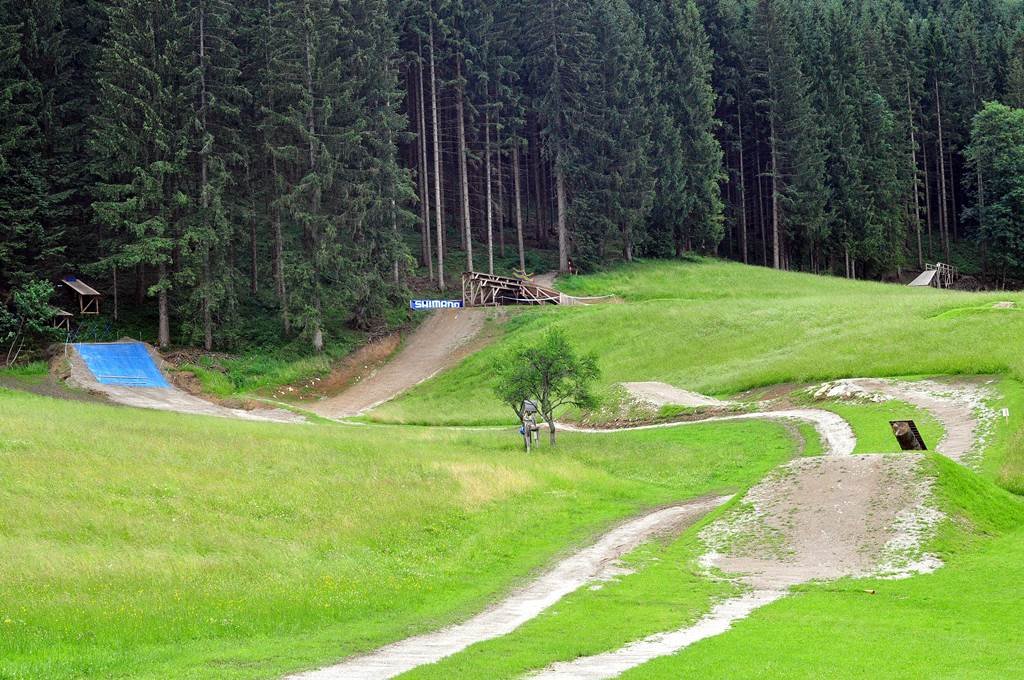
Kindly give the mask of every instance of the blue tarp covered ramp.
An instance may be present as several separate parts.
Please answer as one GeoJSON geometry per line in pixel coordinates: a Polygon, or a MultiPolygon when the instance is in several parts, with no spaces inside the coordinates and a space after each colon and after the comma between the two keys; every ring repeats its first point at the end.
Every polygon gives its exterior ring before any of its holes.
{"type": "Polygon", "coordinates": [[[146,346],[138,341],[125,343],[76,343],[74,346],[97,381],[102,384],[144,387],[166,388],[170,386],[150,355],[146,346]]]}

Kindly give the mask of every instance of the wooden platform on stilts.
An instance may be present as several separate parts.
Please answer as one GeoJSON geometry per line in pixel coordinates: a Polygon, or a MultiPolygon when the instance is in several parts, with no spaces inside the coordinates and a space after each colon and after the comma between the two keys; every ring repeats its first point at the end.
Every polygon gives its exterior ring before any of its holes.
{"type": "Polygon", "coordinates": [[[489,274],[481,272],[466,272],[462,274],[463,304],[468,307],[477,306],[564,304],[572,304],[573,298],[561,294],[556,290],[538,285],[528,280],[489,274]]]}

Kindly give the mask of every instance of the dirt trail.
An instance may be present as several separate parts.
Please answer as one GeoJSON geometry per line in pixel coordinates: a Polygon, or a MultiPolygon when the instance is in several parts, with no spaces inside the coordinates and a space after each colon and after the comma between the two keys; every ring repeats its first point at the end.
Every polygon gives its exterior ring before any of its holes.
{"type": "Polygon", "coordinates": [[[392,399],[419,383],[455,364],[469,353],[471,341],[481,332],[488,310],[480,308],[435,310],[409,337],[397,355],[369,376],[338,395],[306,406],[311,411],[327,418],[338,418],[354,416],[392,399]]]}
{"type": "Polygon", "coordinates": [[[606,533],[594,544],[560,561],[549,571],[495,605],[465,622],[430,633],[405,639],[368,654],[352,658],[334,666],[288,677],[298,680],[376,680],[393,677],[421,665],[435,662],[458,652],[472,644],[507,634],[539,614],[565,596],[589,582],[611,578],[625,572],[617,560],[654,536],[677,533],[732,497],[723,496],[699,499],[657,510],[627,522],[606,533]]]}
{"type": "MultiPolygon", "coordinates": [[[[931,480],[921,474],[922,454],[852,455],[857,441],[848,423],[835,413],[817,409],[792,409],[715,417],[700,421],[661,424],[628,429],[683,426],[699,422],[755,419],[803,420],[812,423],[821,435],[829,455],[795,460],[777,469],[745,495],[742,504],[701,532],[708,549],[701,561],[704,568],[717,570],[750,590],[720,603],[696,623],[675,631],[656,634],[603,654],[553,664],[533,675],[560,680],[614,677],[653,658],[673,653],[697,641],[719,634],[758,608],[786,596],[793,585],[810,581],[874,575],[900,577],[931,571],[942,565],[936,556],[921,554],[920,545],[941,515],[930,506],[931,480]]],[[[429,634],[413,637],[322,670],[291,677],[314,679],[340,678],[367,679],[388,678],[455,653],[476,642],[507,634],[589,580],[616,573],[615,560],[650,537],[666,510],[661,510],[618,527],[595,545],[564,560],[538,580],[469,621],[429,634]]],[[[890,382],[858,381],[862,393],[892,393],[932,411],[948,429],[939,451],[956,458],[976,446],[979,429],[968,405],[976,402],[943,389],[909,393],[890,382]]],[[[725,500],[720,497],[709,505],[684,511],[676,526],[687,524],[725,500]]],[[[562,426],[568,430],[595,433],[622,431],[562,426]]],[[[675,403],[681,395],[658,389],[675,403]]]]}
{"type": "MultiPolygon", "coordinates": [[[[134,387],[99,383],[74,347],[69,345],[66,357],[71,370],[67,382],[73,386],[104,397],[114,403],[134,407],[254,421],[293,423],[307,422],[304,417],[286,410],[273,408],[261,408],[250,410],[228,408],[197,397],[175,387],[134,387]]],[[[154,349],[147,347],[157,366],[163,370],[164,361],[154,349]]]]}
{"type": "Polygon", "coordinates": [[[788,409],[776,411],[770,411],[711,417],[692,421],[674,422],[613,429],[585,428],[559,422],[558,427],[562,430],[595,434],[637,430],[676,427],[727,421],[756,419],[779,420],[797,420],[811,423],[822,437],[827,453],[831,455],[850,455],[856,446],[856,438],[848,423],[840,416],[832,412],[819,409],[788,409]]]}
{"type": "Polygon", "coordinates": [[[964,458],[984,441],[983,426],[995,416],[985,402],[988,395],[984,387],[971,382],[959,381],[948,383],[925,380],[912,382],[880,379],[851,379],[835,382],[848,385],[867,392],[906,402],[930,412],[943,426],[945,433],[943,438],[935,447],[936,451],[958,462],[964,462],[964,458]]]}
{"type": "Polygon", "coordinates": [[[610,652],[554,664],[531,676],[550,680],[611,679],[630,669],[658,657],[672,654],[698,641],[722,633],[756,609],[786,596],[789,587],[804,582],[874,574],[906,575],[930,571],[940,565],[936,557],[916,555],[922,535],[937,515],[925,505],[930,493],[929,481],[919,475],[920,453],[895,456],[871,455],[798,459],[778,469],[743,498],[744,503],[704,530],[700,536],[711,549],[702,559],[703,566],[721,570],[752,590],[721,602],[695,624],[671,632],[652,635],[610,652]]]}
{"type": "Polygon", "coordinates": [[[621,384],[629,393],[638,399],[658,407],[669,404],[690,407],[715,406],[726,406],[728,402],[709,397],[692,391],[684,390],[662,382],[647,381],[645,382],[625,382],[621,384]]]}

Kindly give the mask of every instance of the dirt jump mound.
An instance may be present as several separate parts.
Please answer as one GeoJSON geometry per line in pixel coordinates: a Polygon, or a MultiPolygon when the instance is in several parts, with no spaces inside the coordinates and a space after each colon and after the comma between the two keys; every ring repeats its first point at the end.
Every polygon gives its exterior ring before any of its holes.
{"type": "Polygon", "coordinates": [[[161,369],[164,361],[155,350],[144,343],[131,341],[111,343],[80,343],[67,346],[67,357],[70,368],[69,384],[102,396],[115,403],[142,408],[257,421],[288,422],[305,422],[301,416],[281,409],[260,409],[251,411],[227,408],[192,395],[173,387],[161,369]]]}

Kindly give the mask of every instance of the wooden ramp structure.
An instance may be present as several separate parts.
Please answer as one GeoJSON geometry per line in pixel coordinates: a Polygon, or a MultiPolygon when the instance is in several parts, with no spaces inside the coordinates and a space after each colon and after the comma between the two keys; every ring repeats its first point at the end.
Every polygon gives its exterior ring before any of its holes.
{"type": "Polygon", "coordinates": [[[927,264],[925,270],[907,285],[914,287],[926,287],[930,286],[940,288],[950,288],[954,286],[959,275],[957,268],[951,265],[939,262],[934,264],[927,264]]]}
{"type": "Polygon", "coordinates": [[[466,272],[462,274],[463,303],[466,307],[529,304],[535,305],[552,304],[563,304],[561,294],[556,290],[538,285],[529,280],[495,275],[479,272],[466,272]]]}
{"type": "Polygon", "coordinates": [[[611,301],[615,296],[585,297],[576,297],[564,294],[552,288],[540,285],[526,277],[518,278],[495,275],[481,272],[466,272],[462,274],[463,306],[468,307],[514,305],[583,305],[611,301]]]}

